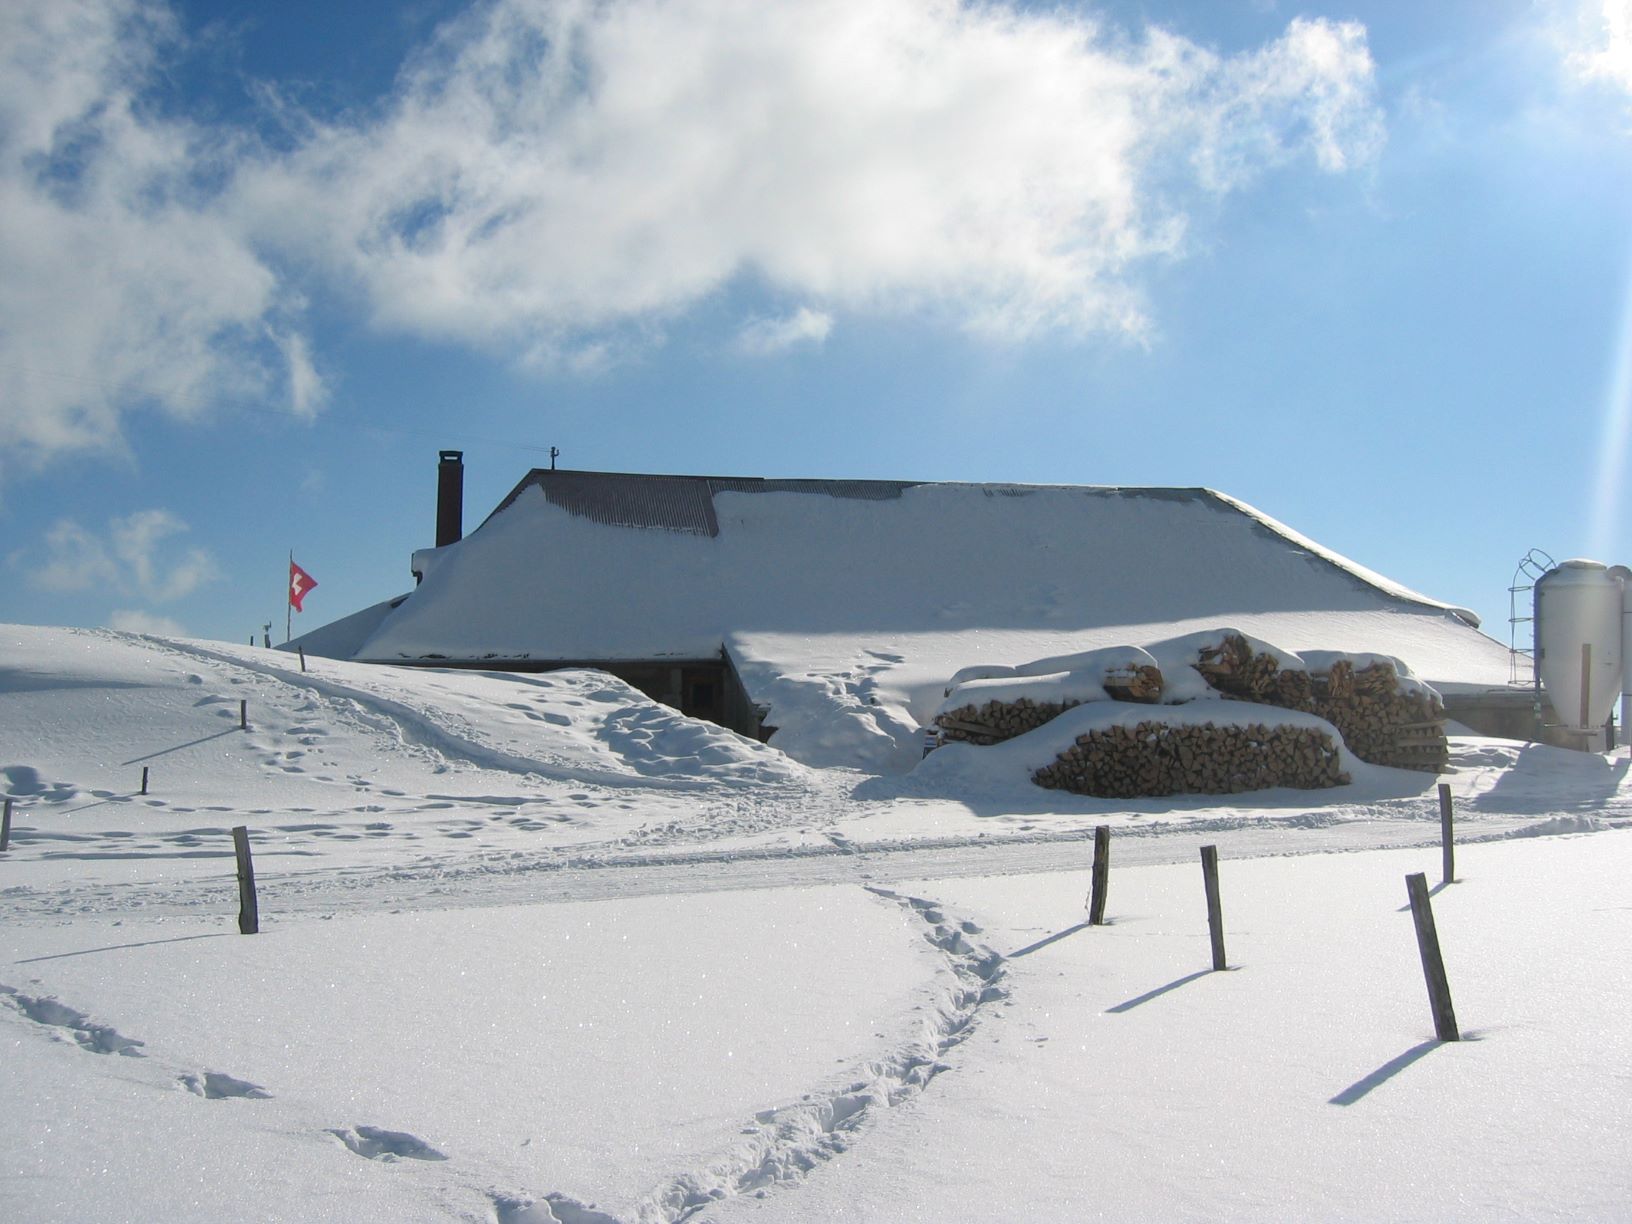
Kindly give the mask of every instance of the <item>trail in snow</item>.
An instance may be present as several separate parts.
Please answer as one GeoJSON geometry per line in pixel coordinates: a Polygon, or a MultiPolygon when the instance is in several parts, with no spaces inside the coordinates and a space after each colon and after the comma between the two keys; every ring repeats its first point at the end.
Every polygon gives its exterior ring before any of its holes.
{"type": "MultiPolygon", "coordinates": [[[[1068,930],[1086,890],[1093,826],[1112,825],[1111,908],[1122,867],[1192,861],[1203,840],[1234,860],[1406,845],[1438,864],[1438,815],[1431,777],[1394,773],[1331,796],[1269,791],[1242,808],[1199,798],[1118,805],[1046,795],[964,770],[965,790],[937,790],[936,769],[892,779],[791,765],[776,752],[668,712],[591,672],[530,679],[338,666],[315,677],[253,651],[58,631],[57,656],[12,670],[0,721],[5,791],[20,799],[11,853],[0,857],[0,896],[18,952],[0,992],[0,1021],[31,1055],[10,1069],[49,1113],[60,1083],[88,1086],[135,1117],[159,1116],[125,1090],[161,1095],[168,1126],[221,1128],[277,1158],[338,1162],[335,1178],[385,1195],[418,1185],[463,1194],[458,1212],[519,1224],[670,1224],[800,1183],[866,1132],[887,1140],[912,1114],[886,1115],[1010,1025],[980,1026],[982,1009],[1025,980],[1070,944],[1011,965],[980,941],[1036,949],[1038,932],[1068,930]],[[765,931],[807,885],[857,885],[911,920],[915,953],[893,928],[875,941],[918,966],[935,957],[934,985],[910,980],[909,1001],[792,1038],[772,1024],[758,1039],[778,1066],[799,1067],[773,1092],[751,1080],[699,1128],[704,1098],[723,1100],[724,1065],[675,1054],[668,1030],[642,1038],[626,1073],[657,1055],[695,1071],[640,1151],[639,1175],[599,1180],[644,1104],[623,1099],[590,1066],[573,1117],[606,1112],[593,1161],[569,1169],[487,1135],[476,1116],[548,1113],[577,1060],[592,1065],[624,1017],[673,1014],[711,976],[708,1016],[797,953],[819,968],[758,992],[762,1011],[814,981],[843,993],[877,988],[846,978],[831,894],[769,940],[765,931]],[[184,945],[154,919],[185,915],[184,930],[231,929],[237,905],[229,832],[239,822],[252,827],[267,938],[184,945]],[[198,1008],[258,988],[275,1011],[292,981],[318,991],[271,1044],[200,1022],[198,1008]],[[424,973],[442,975],[433,1015],[470,1048],[427,1052],[313,1078],[308,1068],[342,1032],[361,1035],[344,1054],[349,1064],[423,1035],[424,973]],[[969,908],[995,935],[933,901],[1010,887],[1048,892],[1056,903],[1019,927],[969,908]],[[552,1048],[516,1040],[600,974],[572,1017],[594,1031],[558,1058],[568,1026],[557,1025],[552,1048]],[[641,911],[662,915],[630,939],[651,951],[639,974],[605,972],[623,942],[605,930],[641,911]],[[411,986],[356,984],[389,951],[411,952],[411,986]],[[138,797],[108,781],[140,760],[157,762],[155,793],[138,797]],[[648,1140],[689,1126],[698,1138],[659,1163],[648,1140]],[[698,936],[699,913],[757,914],[753,920],[698,936]],[[160,998],[146,985],[161,970],[167,982],[193,976],[194,990],[160,998]],[[284,1042],[304,1028],[323,1038],[296,1062],[284,1042]],[[512,1100],[503,1086],[527,1075],[548,1077],[512,1100]],[[478,966],[496,979],[464,1010],[478,966]],[[796,1060],[821,1039],[837,1039],[818,1062],[796,1060]],[[236,730],[239,694],[249,697],[251,728],[236,730]],[[422,1087],[438,1069],[458,1082],[422,1087]]],[[[1459,843],[1603,830],[1625,822],[1628,760],[1464,738],[1453,745],[1459,843]]],[[[1173,978],[1153,959],[1113,999],[1173,978]]],[[[1133,919],[1099,942],[1107,955],[1145,935],[1133,919]]],[[[958,1075],[918,1102],[914,1115],[966,1091],[958,1075]]],[[[1478,896],[1477,878],[1442,898],[1451,933],[1458,903],[1478,896]]],[[[831,1169],[823,1184],[841,1183],[865,1158],[831,1169]]],[[[783,1209],[823,1192],[813,1183],[783,1209]]]]}
{"type": "Polygon", "coordinates": [[[97,1023],[84,1013],[51,997],[33,996],[8,985],[0,984],[0,997],[26,1019],[48,1030],[63,1033],[83,1049],[97,1054],[114,1054],[141,1059],[144,1042],[124,1036],[108,1025],[97,1023]]]}
{"type": "Polygon", "coordinates": [[[867,1062],[837,1086],[811,1091],[795,1104],[762,1110],[742,1126],[737,1141],[639,1198],[625,1216],[611,1213],[557,1190],[536,1198],[521,1194],[493,1192],[489,1195],[501,1224],[681,1224],[726,1199],[747,1195],[762,1198],[777,1190],[795,1187],[823,1165],[848,1150],[880,1111],[898,1106],[925,1090],[941,1072],[951,1069],[947,1060],[980,1024],[982,1009],[1008,998],[1003,956],[974,940],[981,930],[974,922],[950,917],[939,902],[875,887],[869,890],[880,899],[900,906],[921,928],[922,937],[940,961],[939,983],[927,1012],[920,1012],[913,1031],[887,1056],[867,1062]]]}
{"type": "MultiPolygon", "coordinates": [[[[600,673],[578,694],[560,698],[580,715],[602,705],[600,737],[627,767],[627,771],[587,767],[582,760],[551,752],[548,734],[533,737],[525,754],[498,747],[480,729],[448,707],[409,704],[390,692],[391,669],[350,668],[344,681],[328,680],[293,663],[275,663],[169,639],[145,639],[158,649],[243,670],[293,690],[313,693],[348,706],[366,722],[387,734],[407,751],[428,751],[438,761],[561,781],[696,791],[727,781],[768,785],[790,781],[804,773],[798,766],[770,754],[739,769],[754,753],[742,750],[749,742],[725,730],[689,719],[648,701],[617,679],[600,673]],[[683,741],[683,751],[642,751],[664,735],[683,741]]],[[[530,690],[555,695],[583,672],[536,675],[458,672],[463,681],[493,679],[528,696],[530,690]]],[[[548,727],[568,727],[574,720],[559,710],[531,710],[528,703],[513,699],[504,706],[548,727]]],[[[408,689],[423,696],[425,687],[436,688],[436,674],[416,676],[408,689]]]]}
{"type": "MultiPolygon", "coordinates": [[[[275,923],[278,915],[347,912],[412,906],[450,909],[530,903],[540,904],[848,883],[886,885],[904,881],[1089,871],[1094,830],[1089,828],[1011,838],[970,838],[796,847],[679,850],[665,853],[505,853],[389,868],[351,867],[258,877],[262,921],[275,923]]],[[[1358,820],[1330,823],[1254,818],[1230,818],[1154,828],[1117,830],[1112,840],[1112,863],[1115,868],[1191,861],[1203,842],[1215,843],[1226,858],[1255,858],[1413,847],[1438,848],[1438,826],[1422,820],[1358,820]]],[[[230,847],[210,853],[223,861],[219,878],[178,884],[161,881],[37,890],[19,886],[0,891],[17,919],[136,912],[153,916],[236,912],[237,898],[230,847]]],[[[1486,821],[1457,835],[1459,844],[1592,831],[1607,827],[1607,821],[1588,814],[1537,819],[1532,815],[1486,821]]]]}

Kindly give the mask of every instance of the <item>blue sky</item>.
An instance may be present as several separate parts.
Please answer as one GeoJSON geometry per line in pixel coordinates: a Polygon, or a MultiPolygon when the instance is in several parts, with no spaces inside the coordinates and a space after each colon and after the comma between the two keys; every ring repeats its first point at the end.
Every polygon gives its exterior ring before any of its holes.
{"type": "Polygon", "coordinates": [[[1397,581],[1476,610],[1505,641],[1508,578],[1526,550],[1632,561],[1632,500],[1623,471],[1632,394],[1632,3],[957,3],[925,0],[661,0],[363,4],[21,0],[0,15],[0,620],[144,628],[241,641],[269,620],[281,639],[288,550],[318,579],[297,633],[409,588],[408,554],[432,542],[437,448],[465,450],[468,526],[557,445],[562,466],[633,471],[1218,487],[1397,581]]]}

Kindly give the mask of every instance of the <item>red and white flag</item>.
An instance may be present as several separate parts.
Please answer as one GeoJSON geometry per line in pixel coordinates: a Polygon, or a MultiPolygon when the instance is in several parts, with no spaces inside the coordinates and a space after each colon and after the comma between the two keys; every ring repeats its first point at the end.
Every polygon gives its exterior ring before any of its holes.
{"type": "Polygon", "coordinates": [[[295,612],[302,612],[302,600],[318,584],[312,577],[291,559],[288,602],[295,612]]]}

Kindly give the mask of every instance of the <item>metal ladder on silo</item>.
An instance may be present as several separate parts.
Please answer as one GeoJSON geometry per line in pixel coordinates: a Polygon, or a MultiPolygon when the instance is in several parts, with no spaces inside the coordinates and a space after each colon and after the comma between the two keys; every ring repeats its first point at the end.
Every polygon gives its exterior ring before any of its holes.
{"type": "MultiPolygon", "coordinates": [[[[1519,562],[1508,590],[1510,598],[1510,685],[1520,685],[1519,668],[1521,656],[1525,661],[1528,674],[1525,682],[1535,684],[1539,688],[1539,679],[1535,670],[1533,629],[1531,633],[1531,649],[1522,648],[1517,644],[1521,625],[1534,623],[1534,615],[1520,615],[1519,597],[1532,592],[1537,581],[1557,564],[1541,549],[1531,548],[1519,562]]],[[[1526,600],[1526,608],[1534,607],[1526,600]]]]}

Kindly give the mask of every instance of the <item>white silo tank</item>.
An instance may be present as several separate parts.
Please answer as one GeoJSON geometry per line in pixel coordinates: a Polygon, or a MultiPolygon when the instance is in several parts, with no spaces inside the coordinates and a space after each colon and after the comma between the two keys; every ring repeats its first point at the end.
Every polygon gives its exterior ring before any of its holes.
{"type": "Polygon", "coordinates": [[[1623,673],[1621,683],[1621,700],[1619,741],[1630,744],[1628,728],[1632,725],[1632,570],[1625,566],[1614,566],[1607,572],[1622,584],[1622,601],[1621,642],[1623,673]]]}
{"type": "Polygon", "coordinates": [[[1623,686],[1622,628],[1624,584],[1600,562],[1574,558],[1561,563],[1537,580],[1534,597],[1538,671],[1560,724],[1579,733],[1586,748],[1602,747],[1600,733],[1623,686]]]}

